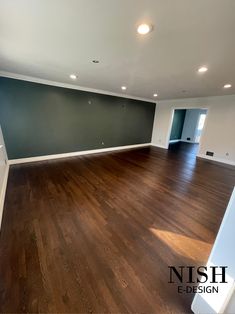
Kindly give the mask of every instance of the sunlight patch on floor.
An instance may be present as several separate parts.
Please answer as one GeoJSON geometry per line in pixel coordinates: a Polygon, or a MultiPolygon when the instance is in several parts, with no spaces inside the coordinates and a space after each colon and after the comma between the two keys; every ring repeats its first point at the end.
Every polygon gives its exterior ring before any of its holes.
{"type": "Polygon", "coordinates": [[[196,261],[200,261],[205,259],[205,256],[208,256],[210,252],[211,248],[211,244],[206,242],[173,232],[168,231],[154,228],[150,228],[151,232],[168,246],[176,253],[184,256],[188,258],[196,261]],[[202,250],[204,253],[202,257],[201,255],[202,250]]]}

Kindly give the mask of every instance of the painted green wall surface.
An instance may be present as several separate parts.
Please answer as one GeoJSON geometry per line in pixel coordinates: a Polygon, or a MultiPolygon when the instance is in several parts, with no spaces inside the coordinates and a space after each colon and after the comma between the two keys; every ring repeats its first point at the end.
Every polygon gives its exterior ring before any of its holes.
{"type": "Polygon", "coordinates": [[[174,111],[174,114],[172,126],[170,138],[170,140],[174,140],[181,139],[182,132],[185,118],[186,111],[185,109],[181,110],[182,109],[178,109],[174,111]]]}
{"type": "Polygon", "coordinates": [[[151,142],[153,124],[155,109],[155,104],[146,102],[76,90],[45,85],[13,79],[0,77],[0,124],[1,124],[9,159],[13,159],[71,152],[109,147],[146,143],[151,142]]]}

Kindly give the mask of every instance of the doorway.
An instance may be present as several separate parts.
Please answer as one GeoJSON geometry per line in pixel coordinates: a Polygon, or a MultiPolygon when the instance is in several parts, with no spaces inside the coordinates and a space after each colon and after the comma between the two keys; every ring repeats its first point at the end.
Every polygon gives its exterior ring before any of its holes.
{"type": "Polygon", "coordinates": [[[176,151],[176,150],[190,154],[196,156],[199,149],[199,145],[201,138],[206,119],[207,115],[207,109],[175,109],[174,112],[171,130],[170,134],[169,143],[168,149],[176,151]]]}

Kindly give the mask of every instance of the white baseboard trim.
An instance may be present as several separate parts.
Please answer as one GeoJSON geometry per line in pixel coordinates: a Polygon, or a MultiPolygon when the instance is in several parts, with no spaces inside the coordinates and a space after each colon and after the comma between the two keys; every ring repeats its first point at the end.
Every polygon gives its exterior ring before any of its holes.
{"type": "Polygon", "coordinates": [[[194,141],[188,140],[181,140],[183,139],[179,140],[182,142],[195,144],[199,144],[199,143],[194,141]]]}
{"type": "Polygon", "coordinates": [[[215,157],[209,156],[202,154],[198,154],[197,157],[204,159],[206,159],[212,161],[223,163],[230,165],[231,165],[235,166],[235,161],[232,161],[225,159],[215,157]]]}
{"type": "Polygon", "coordinates": [[[151,146],[165,149],[168,149],[168,147],[158,144],[159,145],[151,143],[151,146]]]}
{"type": "Polygon", "coordinates": [[[84,155],[101,153],[114,151],[130,149],[139,148],[149,146],[152,144],[150,143],[146,143],[142,144],[130,145],[114,147],[107,148],[97,149],[82,151],[72,152],[68,153],[56,154],[33,157],[15,159],[9,160],[9,164],[12,165],[17,164],[34,162],[55,159],[56,159],[79,156],[84,155]]]}
{"type": "Polygon", "coordinates": [[[0,228],[1,230],[1,225],[3,212],[5,197],[7,185],[8,180],[9,168],[9,164],[7,164],[3,181],[2,188],[0,191],[0,228]]]}
{"type": "Polygon", "coordinates": [[[200,143],[194,141],[188,140],[179,139],[177,140],[170,140],[169,143],[183,142],[187,143],[198,144],[200,143]]]}
{"type": "Polygon", "coordinates": [[[170,140],[169,143],[176,143],[181,141],[181,139],[178,139],[174,140],[170,140]]]}
{"type": "MultiPolygon", "coordinates": [[[[171,144],[179,142],[184,142],[189,143],[198,144],[198,143],[191,141],[187,141],[180,139],[176,140],[173,140],[169,141],[169,144],[171,144]]],[[[157,147],[161,148],[168,149],[168,147],[163,145],[157,144],[155,144],[151,143],[151,146],[157,147]]]]}

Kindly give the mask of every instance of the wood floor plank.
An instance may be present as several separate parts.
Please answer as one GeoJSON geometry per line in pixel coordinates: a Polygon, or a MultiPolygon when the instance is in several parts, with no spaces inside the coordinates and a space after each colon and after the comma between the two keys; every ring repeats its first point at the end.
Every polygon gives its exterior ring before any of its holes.
{"type": "Polygon", "coordinates": [[[56,160],[11,166],[10,170],[0,238],[0,313],[189,313],[193,294],[178,294],[176,286],[169,284],[169,266],[187,265],[198,266],[206,263],[235,182],[235,171],[234,167],[209,162],[195,158],[196,145],[179,144],[170,146],[169,150],[150,148],[56,160]]]}

